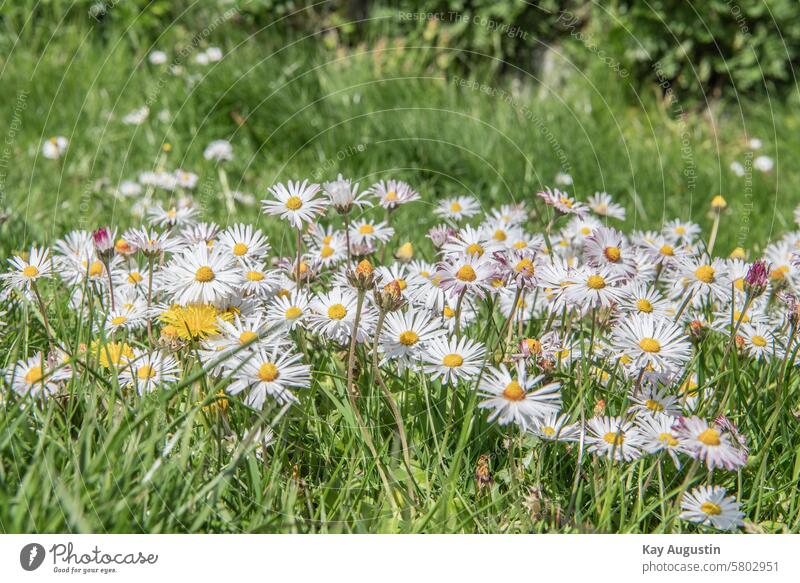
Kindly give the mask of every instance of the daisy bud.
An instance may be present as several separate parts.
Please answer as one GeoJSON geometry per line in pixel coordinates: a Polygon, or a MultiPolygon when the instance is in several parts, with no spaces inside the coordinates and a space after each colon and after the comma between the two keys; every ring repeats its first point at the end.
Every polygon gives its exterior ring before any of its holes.
{"type": "Polygon", "coordinates": [[[766,289],[769,278],[769,269],[765,260],[756,260],[750,267],[744,279],[744,290],[753,297],[757,297],[763,294],[766,289]]]}
{"type": "Polygon", "coordinates": [[[428,235],[434,246],[438,249],[441,249],[451,236],[455,236],[456,232],[450,227],[446,225],[437,225],[429,230],[428,235]]]}
{"type": "Polygon", "coordinates": [[[705,336],[706,330],[703,323],[699,320],[692,320],[689,325],[689,332],[693,339],[700,341],[705,336]]]}
{"type": "Polygon", "coordinates": [[[366,258],[358,263],[355,269],[347,271],[346,276],[350,284],[360,290],[364,291],[372,289],[375,284],[375,275],[373,266],[366,258]]]}
{"type": "Polygon", "coordinates": [[[740,335],[737,334],[734,338],[734,343],[737,349],[738,350],[742,350],[745,346],[746,342],[744,338],[740,335]]]}
{"type": "Polygon", "coordinates": [[[400,261],[405,262],[409,262],[413,257],[413,247],[411,242],[406,242],[398,248],[395,254],[395,258],[400,261]]]}
{"type": "Polygon", "coordinates": [[[732,259],[739,259],[744,260],[746,256],[745,250],[741,247],[736,247],[731,253],[729,257],[732,259]]]}
{"type": "Polygon", "coordinates": [[[130,243],[124,239],[118,239],[114,246],[116,253],[123,256],[128,256],[134,254],[137,250],[136,246],[130,243]]]}
{"type": "Polygon", "coordinates": [[[98,255],[102,258],[106,258],[113,253],[115,245],[108,228],[103,227],[94,231],[92,235],[95,249],[98,255]]]}
{"type": "Polygon", "coordinates": [[[593,412],[594,416],[601,416],[605,413],[606,404],[604,400],[600,398],[600,401],[599,399],[594,407],[593,412]]]}
{"type": "Polygon", "coordinates": [[[711,205],[712,210],[719,212],[727,207],[727,202],[721,195],[717,195],[712,198],[711,205]]]}
{"type": "Polygon", "coordinates": [[[402,290],[398,281],[394,280],[385,286],[380,290],[376,288],[374,292],[375,301],[379,308],[386,312],[392,312],[398,310],[406,303],[402,296],[402,290]]]}

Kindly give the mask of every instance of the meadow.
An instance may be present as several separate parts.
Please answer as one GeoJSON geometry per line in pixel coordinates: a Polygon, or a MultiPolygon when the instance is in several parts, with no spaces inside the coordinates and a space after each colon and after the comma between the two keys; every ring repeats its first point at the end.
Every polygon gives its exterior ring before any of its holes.
{"type": "Polygon", "coordinates": [[[0,347],[0,528],[5,532],[712,532],[799,532],[800,382],[796,369],[798,319],[795,208],[800,201],[800,172],[787,162],[800,145],[797,109],[790,100],[740,97],[697,106],[654,85],[642,92],[603,60],[554,50],[551,74],[499,69],[489,57],[461,52],[438,37],[426,43],[393,36],[391,17],[367,42],[344,44],[334,29],[289,34],[280,22],[257,31],[237,24],[235,14],[209,11],[150,36],[74,18],[38,27],[33,21],[4,20],[0,71],[3,120],[0,249],[3,265],[0,347]],[[269,250],[256,235],[231,229],[248,224],[269,239],[269,250]],[[297,325],[285,320],[296,305],[304,311],[297,325]]]}

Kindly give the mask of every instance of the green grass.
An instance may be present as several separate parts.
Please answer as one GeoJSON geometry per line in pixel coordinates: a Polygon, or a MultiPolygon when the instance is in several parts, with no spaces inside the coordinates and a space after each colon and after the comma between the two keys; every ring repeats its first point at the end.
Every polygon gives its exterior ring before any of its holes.
{"type": "MultiPolygon", "coordinates": [[[[434,221],[427,205],[448,194],[471,192],[486,206],[519,199],[534,206],[534,193],[562,170],[572,173],[578,198],[605,189],[628,207],[626,230],[654,228],[675,217],[697,220],[708,232],[710,196],[721,192],[728,201],[716,249],[723,255],[739,244],[754,253],[792,226],[791,212],[800,200],[800,172],[785,161],[800,146],[798,113],[779,103],[727,103],[708,112],[687,111],[683,122],[651,92],[640,96],[589,57],[578,66],[558,60],[564,78],[545,88],[524,70],[501,77],[478,55],[468,74],[440,67],[455,49],[369,44],[357,47],[336,46],[329,34],[284,38],[282,26],[251,32],[223,22],[205,42],[223,47],[227,58],[211,67],[183,64],[199,80],[193,85],[145,62],[151,43],[133,30],[70,24],[6,28],[0,38],[0,106],[6,120],[22,117],[10,140],[2,203],[9,215],[0,232],[2,257],[33,242],[49,243],[73,228],[134,224],[128,208],[108,194],[119,181],[154,167],[165,142],[173,145],[166,164],[199,172],[205,220],[251,222],[270,232],[275,250],[292,249],[290,232],[252,206],[227,217],[212,167],[201,155],[210,140],[230,136],[237,157],[228,170],[232,187],[261,196],[273,182],[298,177],[333,177],[338,171],[367,183],[390,177],[406,179],[421,191],[425,203],[398,213],[396,245],[408,239],[432,259],[421,234],[434,221]],[[732,159],[744,160],[744,133],[765,140],[763,152],[778,160],[776,172],[752,175],[752,194],[727,168],[732,159]],[[62,164],[37,156],[42,140],[57,133],[72,141],[62,164]],[[137,128],[121,125],[121,117],[142,105],[156,91],[149,121],[137,128]],[[457,81],[461,78],[496,89],[494,97],[457,81]],[[155,119],[162,108],[174,114],[168,124],[155,119]],[[756,207],[747,214],[748,195],[756,207]],[[237,126],[233,112],[247,121],[237,126]]],[[[688,464],[681,473],[652,456],[620,467],[586,456],[577,479],[575,448],[547,446],[486,422],[486,413],[476,413],[472,387],[450,391],[419,376],[388,378],[403,411],[412,452],[414,500],[409,499],[393,419],[365,365],[360,380],[362,412],[391,481],[392,497],[388,497],[346,397],[344,355],[330,347],[311,343],[314,385],[277,425],[275,444],[258,458],[254,443],[238,440],[247,428],[273,420],[274,410],[259,416],[232,397],[225,414],[204,410],[225,382],[202,376],[190,353],[184,355],[188,378],[177,388],[142,398],[123,390],[92,361],[67,383],[68,394],[41,407],[20,407],[7,397],[0,410],[0,530],[7,532],[421,532],[678,532],[686,528],[675,516],[676,493],[707,478],[688,464]],[[474,474],[479,456],[487,454],[495,484],[478,494],[474,474]]],[[[800,380],[795,373],[776,402],[781,362],[761,365],[737,359],[717,378],[725,346],[719,338],[708,339],[690,364],[719,394],[731,390],[733,418],[750,439],[752,458],[739,473],[716,472],[713,481],[738,494],[753,529],[774,532],[800,530],[796,485],[800,468],[800,434],[795,430],[800,380]]],[[[619,381],[605,388],[592,381],[585,363],[563,373],[565,409],[589,415],[600,398],[612,413],[621,413],[627,388],[619,381]]],[[[35,307],[27,304],[5,317],[12,322],[0,345],[3,366],[47,346],[35,307]]],[[[53,286],[43,289],[55,335],[75,351],[91,337],[91,325],[67,310],[65,291],[53,286]]],[[[189,41],[198,19],[169,26],[153,46],[170,52],[189,41]]],[[[498,343],[496,315],[479,319],[471,334],[498,343]]],[[[527,333],[536,337],[545,323],[534,321],[527,333]]]]}

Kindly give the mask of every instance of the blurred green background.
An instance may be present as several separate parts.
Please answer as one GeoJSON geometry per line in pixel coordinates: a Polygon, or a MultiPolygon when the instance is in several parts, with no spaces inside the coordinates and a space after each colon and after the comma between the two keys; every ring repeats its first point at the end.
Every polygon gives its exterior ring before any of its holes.
{"type": "MultiPolygon", "coordinates": [[[[262,0],[73,2],[18,0],[0,8],[0,105],[4,118],[0,164],[3,254],[34,241],[47,241],[73,228],[91,228],[103,223],[132,224],[128,202],[111,196],[118,184],[162,163],[169,169],[183,168],[201,175],[196,196],[212,220],[258,222],[271,231],[274,225],[253,206],[240,205],[230,218],[220,199],[216,168],[201,155],[210,140],[231,139],[236,157],[227,167],[232,188],[261,197],[273,182],[292,178],[331,179],[340,171],[366,184],[393,176],[410,181],[429,203],[445,195],[472,193],[487,205],[519,199],[534,204],[534,193],[562,173],[574,179],[567,188],[582,199],[604,189],[628,208],[627,230],[657,228],[671,218],[692,219],[709,226],[709,200],[720,192],[728,201],[716,250],[725,254],[738,245],[755,252],[793,226],[792,211],[800,200],[800,174],[791,156],[800,148],[796,69],[800,44],[800,11],[796,0],[692,1],[524,2],[520,0],[302,2],[262,0]],[[61,162],[41,157],[41,142],[53,135],[67,136],[71,146],[61,162]],[[124,116],[147,105],[150,114],[140,126],[123,123],[124,116]],[[197,60],[208,47],[221,47],[224,59],[207,64],[197,60]],[[155,49],[167,53],[167,65],[152,65],[147,58],[155,49]],[[161,149],[172,146],[164,163],[161,149]]],[[[427,225],[433,220],[423,204],[403,217],[406,227],[427,225]]]]}

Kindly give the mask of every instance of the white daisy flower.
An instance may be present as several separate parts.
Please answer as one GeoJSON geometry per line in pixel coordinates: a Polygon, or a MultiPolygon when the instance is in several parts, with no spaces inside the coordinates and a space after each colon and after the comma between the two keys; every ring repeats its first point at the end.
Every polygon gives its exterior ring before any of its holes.
{"type": "Polygon", "coordinates": [[[581,434],[581,427],[577,424],[569,424],[569,417],[565,414],[558,414],[557,412],[549,414],[542,419],[536,418],[533,419],[529,431],[541,439],[551,441],[576,442],[580,440],[581,434]]]}
{"type": "Polygon", "coordinates": [[[286,185],[279,183],[269,188],[269,192],[274,199],[261,200],[263,209],[266,214],[279,216],[287,221],[297,229],[302,228],[303,223],[311,223],[316,215],[324,214],[326,204],[322,199],[314,197],[320,190],[320,184],[310,184],[305,180],[301,182],[288,181],[286,185]]]}
{"type": "Polygon", "coordinates": [[[773,330],[768,324],[760,323],[755,323],[741,324],[737,334],[741,339],[741,345],[746,352],[752,357],[758,360],[767,360],[783,352],[780,344],[773,330]]]}
{"type": "Polygon", "coordinates": [[[198,175],[194,173],[180,169],[175,170],[175,175],[178,187],[186,189],[194,189],[196,186],[199,179],[198,175]]]}
{"type": "Polygon", "coordinates": [[[438,286],[452,297],[457,297],[464,291],[471,296],[484,297],[491,289],[491,281],[496,271],[496,267],[488,259],[474,255],[451,256],[438,264],[435,276],[438,280],[438,286]]]}
{"type": "Polygon", "coordinates": [[[597,267],[608,267],[611,274],[627,280],[633,277],[636,273],[636,265],[633,250],[629,248],[622,233],[613,228],[599,227],[584,242],[584,254],[589,265],[597,267]]]}
{"type": "Polygon", "coordinates": [[[180,375],[180,371],[177,360],[172,355],[166,355],[156,352],[147,352],[134,349],[134,355],[119,373],[120,385],[134,387],[140,395],[151,392],[160,387],[178,382],[180,375]]]}
{"type": "Polygon", "coordinates": [[[624,289],[624,294],[618,304],[621,311],[628,314],[646,314],[656,317],[662,318],[666,316],[669,307],[669,303],[656,288],[649,286],[647,283],[639,282],[638,278],[624,289]]]}
{"type": "Polygon", "coordinates": [[[69,143],[68,139],[62,136],[55,136],[50,138],[42,144],[42,154],[45,158],[52,159],[59,159],[65,154],[69,143]]]}
{"type": "Polygon", "coordinates": [[[655,454],[664,451],[670,456],[676,468],[680,471],[681,465],[678,453],[685,453],[685,449],[678,437],[677,433],[673,428],[676,419],[667,415],[646,415],[638,415],[635,421],[641,433],[642,445],[643,450],[650,454],[655,454]]]}
{"type": "Polygon", "coordinates": [[[205,149],[203,155],[206,160],[219,162],[224,161],[231,161],[233,158],[233,151],[231,143],[227,140],[221,140],[215,140],[209,143],[205,149]]]}
{"type": "Polygon", "coordinates": [[[469,255],[476,256],[480,258],[486,254],[489,256],[495,251],[501,248],[500,243],[490,240],[485,229],[476,229],[468,225],[459,230],[455,236],[449,237],[442,247],[442,252],[447,256],[469,255]]]}
{"type": "MultiPolygon", "coordinates": [[[[348,288],[333,288],[330,292],[318,294],[310,303],[311,312],[309,319],[308,328],[314,332],[344,345],[348,343],[354,327],[357,305],[357,295],[348,288]]],[[[375,319],[375,314],[366,302],[363,306],[356,338],[359,343],[368,340],[370,336],[368,332],[375,319]]]]}
{"type": "Polygon", "coordinates": [[[395,209],[399,206],[420,199],[419,194],[403,181],[391,180],[386,182],[380,181],[372,185],[367,192],[378,199],[379,205],[390,211],[395,209]]]}
{"type": "Polygon", "coordinates": [[[543,199],[546,204],[553,207],[560,212],[564,214],[571,214],[584,215],[588,208],[582,203],[578,202],[566,193],[559,190],[547,187],[544,191],[537,192],[537,196],[543,199]]]}
{"type": "Polygon", "coordinates": [[[519,361],[516,365],[513,377],[505,365],[501,364],[499,368],[491,368],[480,383],[479,395],[486,398],[477,406],[493,410],[489,417],[490,422],[496,419],[501,426],[512,422],[527,430],[534,419],[542,420],[549,415],[557,414],[561,407],[560,383],[556,382],[544,383],[544,375],[530,376],[523,361],[519,361]]]}
{"type": "Polygon", "coordinates": [[[237,395],[247,390],[246,405],[257,410],[263,409],[267,396],[272,397],[279,404],[300,402],[290,389],[307,388],[311,385],[311,366],[301,363],[301,355],[290,352],[283,348],[277,346],[269,350],[262,348],[244,362],[239,361],[235,357],[229,360],[227,367],[234,381],[225,389],[229,394],[237,395]]]}
{"type": "Polygon", "coordinates": [[[148,56],[148,60],[151,64],[156,65],[162,65],[166,63],[168,59],[167,54],[163,51],[159,50],[155,50],[150,52],[148,56]]]}
{"type": "Polygon", "coordinates": [[[447,220],[457,222],[475,215],[480,211],[480,205],[474,197],[463,196],[445,199],[439,202],[434,209],[435,214],[447,220]]]}
{"type": "Polygon", "coordinates": [[[626,209],[622,206],[614,202],[611,196],[605,192],[595,192],[595,194],[588,198],[587,203],[590,209],[597,215],[621,220],[625,220],[626,216],[626,209]]]}
{"type": "Polygon", "coordinates": [[[376,222],[368,220],[360,220],[352,223],[349,230],[351,244],[358,245],[363,244],[374,245],[378,242],[386,243],[394,236],[394,229],[385,222],[376,222]]]}
{"type": "Polygon", "coordinates": [[[637,371],[650,367],[659,372],[668,372],[682,367],[691,358],[691,345],[681,328],[670,320],[649,315],[634,314],[621,319],[613,331],[612,342],[615,352],[624,358],[630,359],[632,368],[637,371]]]}
{"type": "Polygon", "coordinates": [[[461,380],[469,382],[475,379],[480,372],[484,362],[485,348],[482,343],[471,340],[465,336],[460,339],[440,337],[432,339],[428,344],[423,356],[424,366],[424,371],[431,376],[432,380],[441,378],[441,383],[455,385],[461,380]]]}
{"type": "Polygon", "coordinates": [[[26,291],[30,289],[32,284],[43,278],[49,277],[52,273],[52,263],[49,256],[49,250],[46,248],[39,248],[34,246],[29,249],[27,260],[17,255],[8,260],[11,266],[11,270],[0,275],[0,276],[14,288],[22,291],[26,291]]]}
{"type": "Polygon", "coordinates": [[[568,303],[584,311],[592,307],[608,307],[619,302],[624,297],[623,280],[620,276],[614,274],[609,267],[601,267],[583,266],[577,270],[573,284],[565,289],[565,298],[568,303]]]}
{"type": "Polygon", "coordinates": [[[446,330],[433,317],[429,312],[415,309],[413,307],[404,312],[399,311],[386,313],[380,337],[380,346],[385,356],[385,360],[396,360],[401,372],[406,367],[419,361],[424,353],[427,343],[446,334],[446,330]]]}
{"type": "Polygon", "coordinates": [[[168,209],[163,208],[159,203],[148,208],[147,212],[150,224],[161,227],[176,227],[181,228],[190,226],[196,223],[197,210],[191,207],[178,208],[173,206],[168,209]]]}
{"type": "Polygon", "coordinates": [[[133,125],[137,126],[142,124],[148,118],[150,111],[149,106],[144,106],[140,108],[132,111],[127,114],[122,118],[122,122],[127,125],[133,125]]]}
{"type": "Polygon", "coordinates": [[[629,461],[639,458],[642,454],[642,442],[640,430],[630,421],[625,421],[618,417],[595,417],[587,420],[585,441],[588,446],[588,451],[600,456],[617,461],[629,461]]]}
{"type": "Polygon", "coordinates": [[[218,243],[222,249],[233,257],[241,261],[260,261],[265,258],[270,249],[267,237],[258,229],[254,229],[252,225],[241,224],[237,224],[229,227],[218,236],[218,243]]]}
{"type": "Polygon", "coordinates": [[[309,296],[305,293],[296,291],[290,294],[277,296],[268,304],[266,314],[269,321],[278,323],[283,326],[288,330],[292,330],[297,327],[303,328],[310,314],[309,307],[310,301],[309,296]]]}
{"type": "Polygon", "coordinates": [[[682,443],[691,457],[702,460],[710,470],[718,467],[733,470],[744,465],[747,460],[747,454],[725,429],[715,423],[710,424],[699,417],[680,417],[676,423],[675,428],[682,443]]]}
{"type": "Polygon", "coordinates": [[[71,376],[71,371],[66,368],[59,368],[51,369],[43,353],[39,353],[27,359],[19,360],[5,371],[5,384],[21,397],[30,396],[35,399],[43,399],[55,394],[61,381],[71,376]]]}
{"type": "MultiPolygon", "coordinates": [[[[634,391],[630,398],[633,405],[629,408],[629,412],[644,417],[662,416],[675,417],[682,414],[681,408],[678,402],[678,398],[670,393],[667,388],[656,383],[646,383],[639,392],[634,391]]],[[[612,350],[616,349],[612,346],[612,350]]]]}
{"type": "Polygon", "coordinates": [[[690,244],[694,243],[695,239],[701,232],[700,226],[694,223],[682,221],[677,219],[665,224],[662,229],[662,234],[675,245],[682,243],[690,244]]]}
{"type": "Polygon", "coordinates": [[[733,530],[743,525],[744,514],[739,510],[740,505],[733,496],[726,496],[726,490],[718,486],[701,486],[683,494],[681,501],[682,512],[679,518],[692,522],[713,527],[720,530],[733,530]]]}
{"type": "Polygon", "coordinates": [[[328,197],[330,205],[341,214],[349,214],[354,207],[361,209],[367,206],[372,206],[372,203],[366,199],[368,192],[359,192],[359,183],[353,184],[351,180],[342,178],[344,177],[340,173],[335,181],[327,182],[323,183],[323,190],[328,197]]]}
{"type": "Polygon", "coordinates": [[[176,303],[183,305],[191,303],[220,303],[236,294],[237,286],[241,284],[241,278],[234,260],[222,250],[214,248],[210,249],[205,245],[198,244],[193,247],[185,249],[174,256],[164,269],[165,288],[176,303]]]}
{"type": "Polygon", "coordinates": [[[724,302],[728,301],[731,295],[731,283],[728,277],[724,261],[718,258],[711,260],[706,254],[696,256],[687,256],[678,261],[676,273],[673,278],[674,282],[674,292],[675,299],[682,302],[690,293],[692,306],[698,307],[706,303],[724,302]]]}
{"type": "Polygon", "coordinates": [[[753,168],[762,172],[767,173],[771,172],[774,167],[774,160],[768,156],[762,155],[755,158],[753,162],[753,168]]]}

